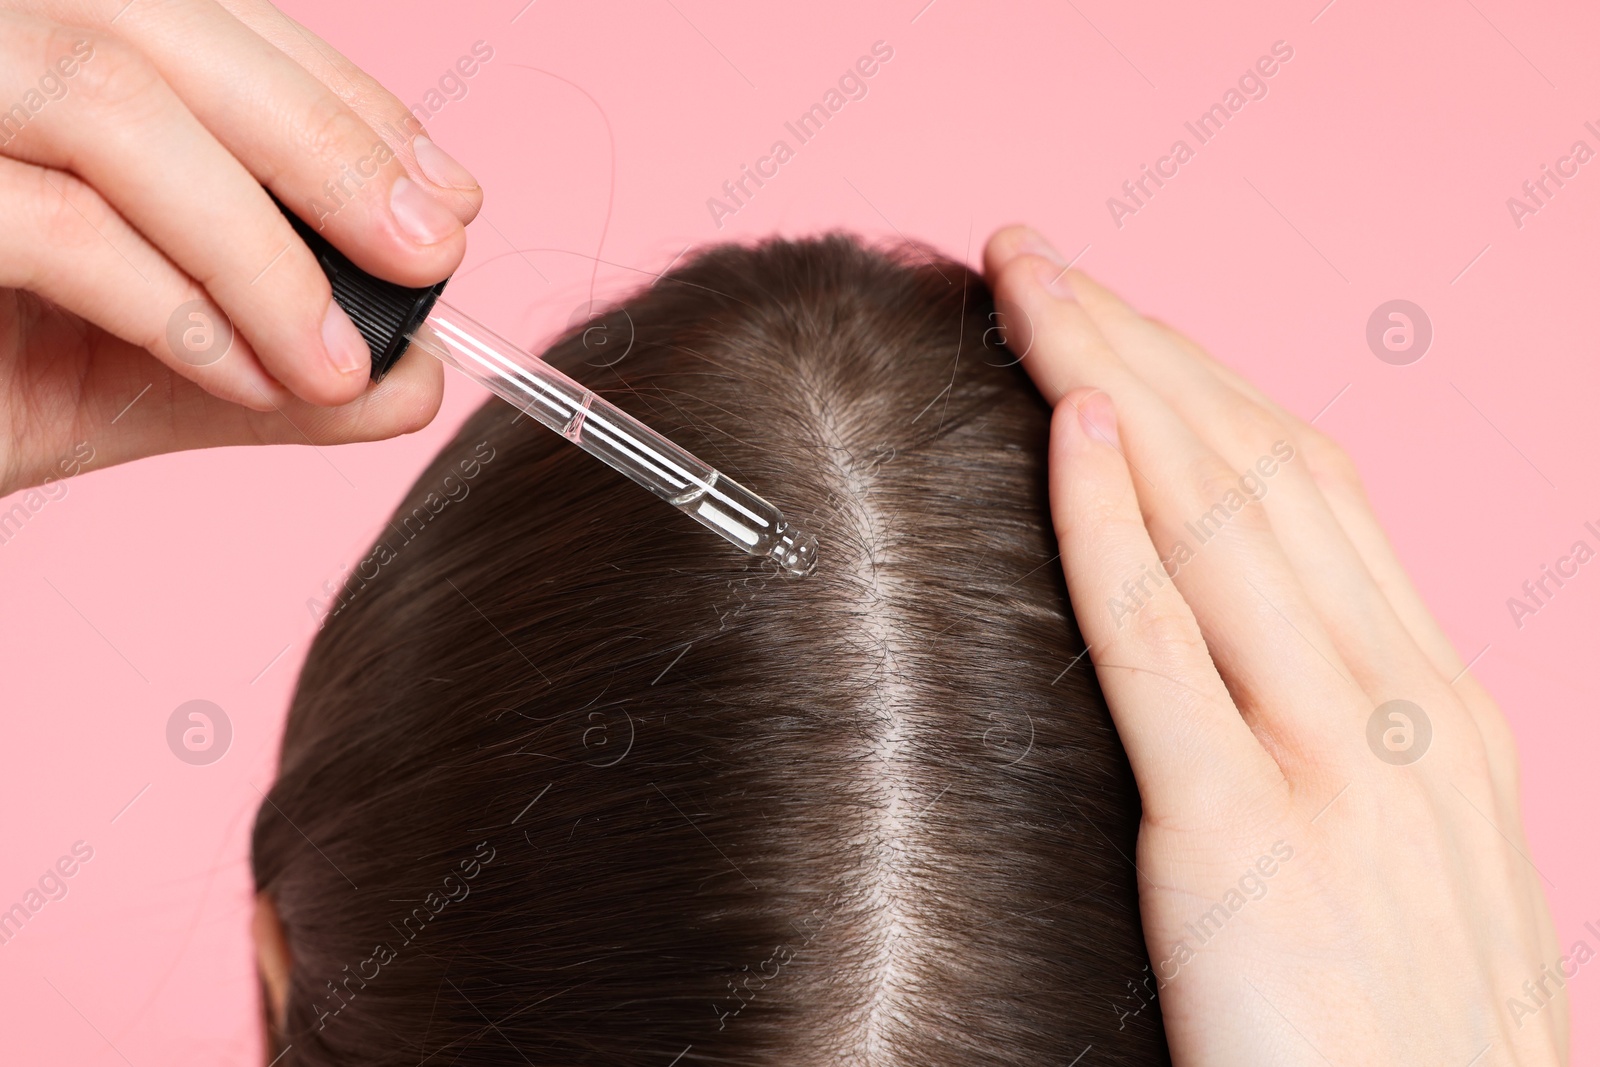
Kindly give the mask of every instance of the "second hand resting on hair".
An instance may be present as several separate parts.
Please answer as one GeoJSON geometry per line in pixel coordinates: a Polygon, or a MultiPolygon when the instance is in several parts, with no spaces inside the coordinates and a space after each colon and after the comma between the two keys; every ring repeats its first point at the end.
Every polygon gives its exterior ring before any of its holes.
{"type": "Polygon", "coordinates": [[[1566,998],[1533,1016],[1513,1018],[1504,1001],[1561,951],[1520,821],[1516,748],[1503,714],[1465,666],[1409,581],[1373,513],[1348,457],[1319,431],[1285,411],[1178,332],[1144,317],[1066,262],[1037,232],[1016,226],[996,233],[986,249],[986,272],[1032,378],[1055,408],[1050,456],[1052,509],[1075,613],[1136,777],[1144,812],[1136,859],[1146,937],[1174,1063],[1275,1067],[1291,1064],[1557,1064],[1566,1061],[1566,998]],[[1145,583],[1148,599],[1128,613],[1125,580],[1164,573],[1189,520],[1204,514],[1282,442],[1296,457],[1276,470],[1270,492],[1245,504],[1166,581],[1145,583]],[[1434,733],[1425,758],[1401,767],[1378,759],[1367,745],[1367,724],[1378,705],[1401,697],[1425,709],[1434,733]],[[1280,841],[1294,851],[1265,894],[1230,917],[1225,932],[1194,952],[1187,928],[1280,841]]]}

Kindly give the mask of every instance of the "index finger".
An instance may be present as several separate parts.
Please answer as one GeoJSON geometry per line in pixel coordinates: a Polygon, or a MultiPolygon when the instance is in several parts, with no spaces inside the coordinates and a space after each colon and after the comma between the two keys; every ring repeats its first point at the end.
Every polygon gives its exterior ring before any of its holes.
{"type": "MultiPolygon", "coordinates": [[[[393,151],[410,176],[423,185],[465,224],[472,222],[482,207],[483,193],[472,173],[437,145],[429,135],[423,122],[391,92],[315,33],[264,0],[218,0],[224,8],[338,95],[393,151]]],[[[472,77],[494,54],[493,48],[481,40],[472,46],[471,55],[458,58],[454,69],[463,77],[472,77]]]]}
{"type": "Polygon", "coordinates": [[[264,185],[367,272],[406,286],[427,286],[448,277],[465,255],[465,234],[460,219],[411,177],[392,149],[337,93],[217,4],[203,2],[177,20],[162,7],[134,4],[120,17],[114,29],[146,55],[203,125],[264,185]]]}

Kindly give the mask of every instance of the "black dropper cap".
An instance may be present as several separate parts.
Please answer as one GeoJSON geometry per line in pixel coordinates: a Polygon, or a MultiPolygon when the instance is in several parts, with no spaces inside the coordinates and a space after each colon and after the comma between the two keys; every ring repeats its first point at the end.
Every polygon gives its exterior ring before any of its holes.
{"type": "Polygon", "coordinates": [[[275,202],[316,257],[332,286],[334,298],[350,317],[368,344],[372,357],[372,380],[381,379],[409,346],[409,335],[427,318],[449,279],[427,288],[411,288],[381,280],[361,270],[319,233],[274,197],[275,202]]]}

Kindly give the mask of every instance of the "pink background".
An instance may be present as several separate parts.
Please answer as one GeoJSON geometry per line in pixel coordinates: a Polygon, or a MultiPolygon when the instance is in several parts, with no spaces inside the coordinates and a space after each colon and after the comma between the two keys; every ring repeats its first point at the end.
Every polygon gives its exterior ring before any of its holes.
{"type": "MultiPolygon", "coordinates": [[[[1521,740],[1531,857],[1546,878],[1564,948],[1600,917],[1600,869],[1588,830],[1600,802],[1593,666],[1600,602],[1600,563],[1590,564],[1519,630],[1505,602],[1600,520],[1597,351],[1593,323],[1600,161],[1591,162],[1519,230],[1505,201],[1581,137],[1600,150],[1600,77],[1591,55],[1599,19],[1588,5],[1481,0],[1240,2],[1224,6],[1075,0],[1075,4],[828,0],[780,8],[717,0],[537,1],[516,18],[524,0],[290,1],[288,10],[412,103],[480,39],[495,56],[429,123],[436,139],[475,171],[489,194],[453,298],[493,326],[531,344],[547,339],[587,297],[598,250],[597,291],[612,295],[663,268],[689,244],[832,227],[913,236],[973,261],[996,225],[1030,219],[1140,307],[1184,328],[1295,411],[1317,420],[1352,450],[1404,561],[1457,645],[1504,706],[1521,740]],[[705,202],[770,144],[878,39],[895,48],[863,99],[852,102],[719,232],[705,202]],[[1105,202],[1184,131],[1279,39],[1295,57],[1136,214],[1115,225],[1105,202]],[[1421,304],[1436,330],[1425,359],[1404,367],[1378,361],[1363,340],[1369,313],[1393,297],[1421,304]]],[[[411,439],[341,448],[231,449],[166,457],[79,477],[0,549],[5,740],[0,755],[0,907],[9,905],[79,839],[96,855],[0,954],[0,1061],[88,1064],[259,1064],[249,919],[248,827],[271,774],[285,703],[315,627],[306,602],[362,554],[401,492],[482,394],[453,377],[443,416],[411,439]],[[210,767],[182,764],[165,746],[167,716],[196,697],[222,705],[236,731],[230,752],[210,767]]],[[[1600,1030],[1600,971],[1572,980],[1576,1063],[1593,1063],[1600,1030]]]]}

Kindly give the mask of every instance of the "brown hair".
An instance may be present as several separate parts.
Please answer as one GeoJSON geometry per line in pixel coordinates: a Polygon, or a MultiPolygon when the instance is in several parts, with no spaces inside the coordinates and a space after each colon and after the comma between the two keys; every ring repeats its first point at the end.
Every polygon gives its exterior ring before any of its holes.
{"type": "Polygon", "coordinates": [[[293,960],[279,1066],[337,1064],[1070,1064],[1167,1063],[1158,1011],[1129,990],[1149,988],[1133,866],[1138,798],[1070,611],[1047,510],[1044,456],[1049,413],[1005,347],[982,278],[913,246],[881,251],[835,236],[710,249],[551,348],[546,358],[774,502],[821,543],[814,575],[781,578],[498,401],[481,408],[416,483],[362,574],[352,577],[305,664],[284,736],[280,774],[254,826],[255,883],[275,900],[293,960]]]}

